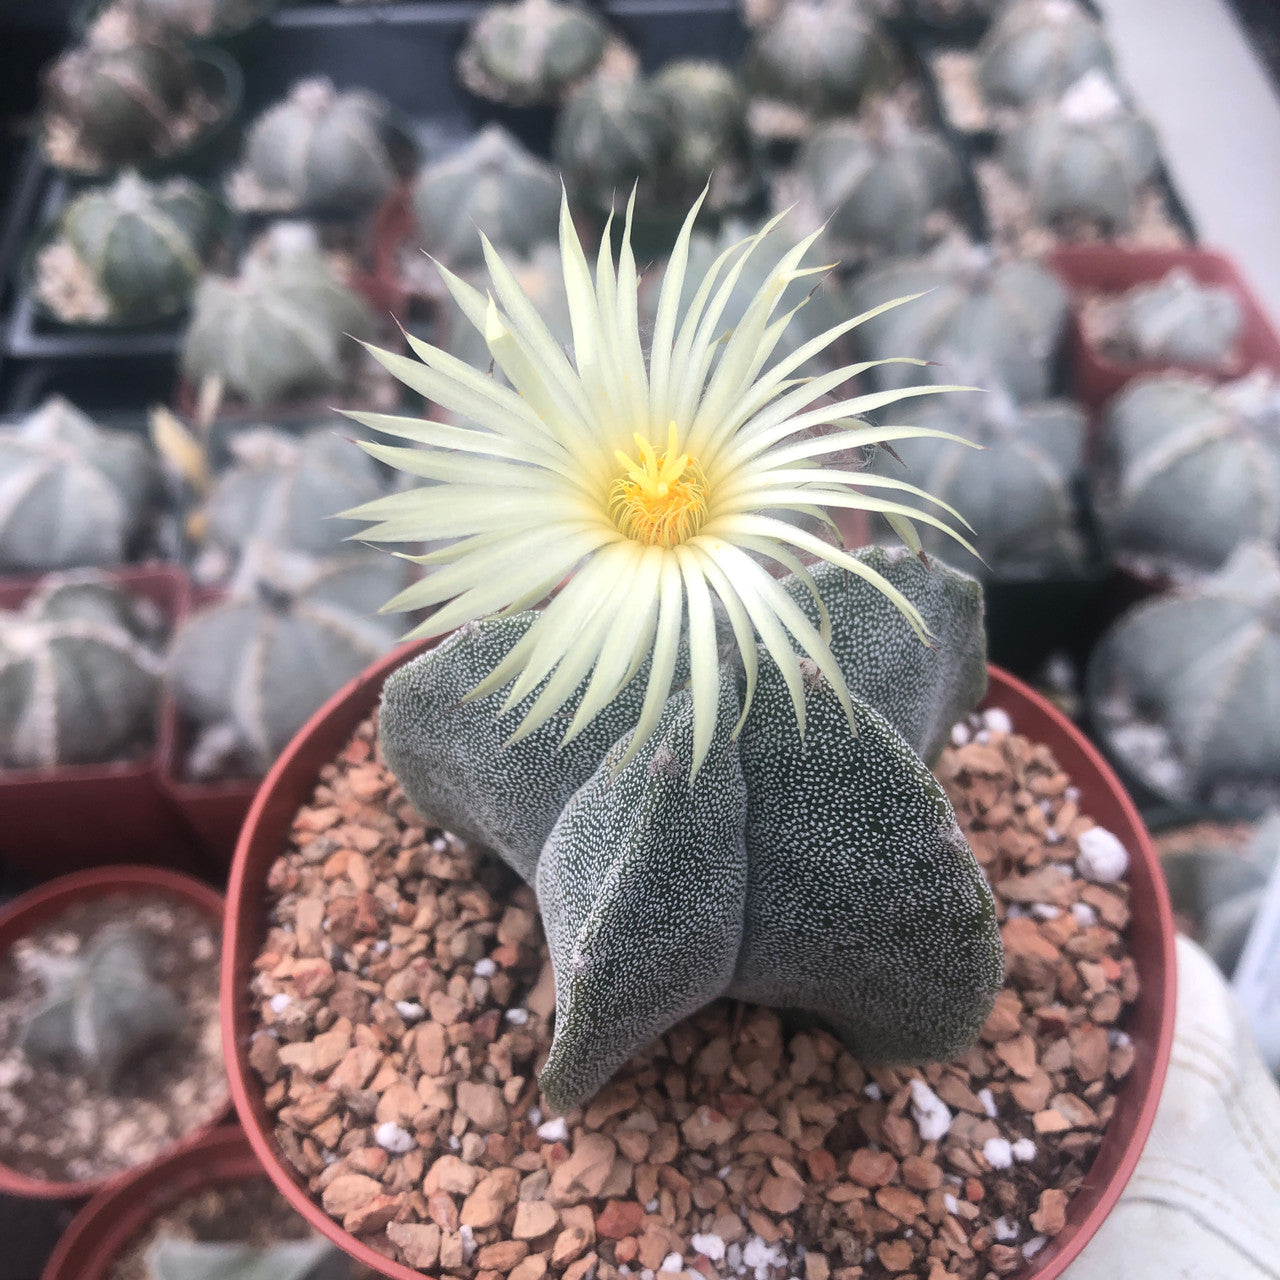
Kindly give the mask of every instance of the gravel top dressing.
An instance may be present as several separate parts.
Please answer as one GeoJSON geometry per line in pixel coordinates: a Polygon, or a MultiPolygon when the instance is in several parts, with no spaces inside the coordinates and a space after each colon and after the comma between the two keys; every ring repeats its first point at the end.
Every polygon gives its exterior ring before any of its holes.
{"type": "Polygon", "coordinates": [[[824,1031],[792,1024],[773,1011],[722,1000],[675,1027],[638,1056],[585,1108],[558,1118],[545,1113],[535,1077],[550,1045],[555,992],[532,891],[504,868],[438,831],[425,830],[376,756],[374,721],[366,721],[322,778],[268,879],[269,928],[251,985],[258,1029],[250,1051],[282,1149],[324,1211],[376,1251],[421,1270],[483,1280],[600,1280],[694,1271],[706,1277],[968,1280],[1016,1272],[1054,1236],[1099,1144],[1134,1052],[1120,1025],[1139,988],[1123,934],[1129,915],[1125,849],[1079,810],[1074,789],[1047,749],[1018,736],[998,709],[958,726],[936,769],[995,894],[1006,952],[1007,980],[978,1044],[960,1061],[916,1069],[865,1068],[824,1031]]]}

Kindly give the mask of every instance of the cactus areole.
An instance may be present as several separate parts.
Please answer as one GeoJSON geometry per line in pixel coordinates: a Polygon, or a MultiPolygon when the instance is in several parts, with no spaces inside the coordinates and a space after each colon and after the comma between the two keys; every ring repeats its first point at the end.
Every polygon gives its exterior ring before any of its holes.
{"type": "Polygon", "coordinates": [[[411,802],[426,818],[492,850],[536,888],[556,976],[556,1038],[540,1081],[549,1105],[563,1110],[591,1097],[641,1045],[722,994],[819,1015],[866,1060],[902,1062],[953,1058],[974,1041],[1002,980],[1002,952],[990,891],[926,762],[986,687],[981,592],[973,579],[921,557],[917,522],[956,532],[907,481],[863,470],[856,460],[871,443],[945,434],[926,427],[871,427],[862,414],[943,387],[913,386],[858,396],[840,393],[855,367],[797,382],[793,372],[867,317],[844,319],[780,359],[775,354],[789,315],[779,305],[787,286],[828,269],[801,265],[815,237],[773,250],[774,220],[715,259],[690,302],[681,301],[698,200],[687,218],[664,277],[647,355],[639,335],[630,207],[616,265],[607,233],[592,272],[565,204],[559,236],[573,333],[571,352],[559,345],[488,242],[489,297],[442,269],[445,284],[511,387],[410,336],[416,359],[374,352],[405,383],[467,425],[356,413],[363,424],[418,447],[364,444],[370,454],[426,482],[355,509],[370,542],[432,544],[415,559],[427,572],[387,607],[427,611],[413,637],[452,635],[387,681],[380,720],[383,750],[411,802]],[[847,551],[824,536],[829,508],[883,513],[906,549],[847,551]],[[774,265],[734,326],[723,314],[747,260],[772,253],[774,265]]]}

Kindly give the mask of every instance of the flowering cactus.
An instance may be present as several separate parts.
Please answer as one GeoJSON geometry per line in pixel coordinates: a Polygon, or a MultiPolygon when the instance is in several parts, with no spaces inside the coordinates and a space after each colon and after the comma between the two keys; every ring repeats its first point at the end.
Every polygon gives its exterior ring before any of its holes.
{"type": "Polygon", "coordinates": [[[1101,487],[1100,512],[1111,541],[1122,552],[1155,558],[1163,568],[1202,571],[1220,567],[1238,544],[1252,538],[1280,544],[1280,386],[1272,375],[1261,372],[1236,383],[1220,387],[1179,375],[1156,376],[1130,384],[1108,406],[1104,440],[1106,480],[1101,487]]]}
{"type": "Polygon", "coordinates": [[[556,1031],[540,1084],[553,1108],[582,1103],[637,1049],[704,1002],[723,994],[819,1013],[865,1059],[900,1062],[957,1055],[976,1037],[1001,981],[1001,948],[990,892],[924,759],[981,693],[985,678],[980,589],[970,577],[920,561],[916,523],[945,523],[911,503],[923,491],[846,466],[868,444],[933,434],[926,428],[870,427],[859,414],[934,387],[824,401],[854,370],[794,380],[796,370],[859,320],[844,321],[771,364],[786,323],[775,317],[788,286],[815,273],[800,266],[817,233],[786,250],[726,334],[732,290],[773,225],[719,254],[689,304],[682,305],[697,204],[682,228],[663,279],[647,362],[640,344],[630,207],[616,269],[606,238],[593,277],[564,205],[560,243],[574,338],[572,358],[559,346],[495,254],[489,298],[445,272],[445,283],[515,390],[411,337],[419,362],[381,352],[383,364],[439,406],[467,414],[475,428],[357,414],[357,421],[420,447],[364,446],[377,458],[434,482],[355,509],[371,542],[430,542],[425,575],[392,605],[430,610],[414,635],[449,637],[387,680],[379,723],[384,757],[422,815],[494,850],[536,887],[556,978],[556,1031]],[[881,511],[911,550],[846,552],[812,532],[811,516],[823,507],[881,511]],[[759,555],[794,569],[782,583],[756,563],[759,555]],[[561,585],[543,610],[528,608],[561,585]],[[820,560],[806,570],[795,550],[820,560]]]}
{"type": "Polygon", "coordinates": [[[1231,289],[1199,284],[1187,271],[1175,268],[1160,281],[1132,289],[1119,300],[1114,342],[1129,359],[1187,364],[1218,365],[1227,360],[1242,328],[1243,318],[1239,302],[1231,289]]]}
{"type": "Polygon", "coordinates": [[[1114,71],[1112,52],[1101,26],[1073,0],[1018,0],[1003,11],[984,36],[978,50],[978,81],[984,97],[991,105],[1026,107],[1038,101],[1056,99],[1088,72],[1095,70],[1110,76],[1114,71]]]}

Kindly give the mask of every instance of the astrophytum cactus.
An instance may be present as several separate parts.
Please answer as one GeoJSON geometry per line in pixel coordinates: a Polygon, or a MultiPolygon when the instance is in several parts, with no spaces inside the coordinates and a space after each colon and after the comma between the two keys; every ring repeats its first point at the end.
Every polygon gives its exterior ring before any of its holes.
{"type": "Polygon", "coordinates": [[[1178,802],[1206,802],[1237,810],[1280,801],[1280,561],[1274,548],[1259,542],[1241,545],[1217,574],[1140,604],[1121,617],[1096,646],[1086,675],[1090,717],[1110,752],[1155,793],[1178,802]]]}
{"type": "Polygon", "coordinates": [[[1057,102],[1040,105],[1002,139],[999,155],[1005,171],[1028,190],[1034,218],[1043,225],[1083,222],[1109,233],[1123,232],[1133,225],[1137,197],[1156,172],[1159,157],[1155,133],[1150,124],[1125,105],[1108,80],[1098,72],[1090,72],[1078,82],[1057,102]]]}
{"type": "Polygon", "coordinates": [[[1109,76],[1113,71],[1113,55],[1101,25],[1074,0],[1019,0],[1005,9],[987,31],[977,51],[979,86],[990,105],[1023,107],[1038,101],[1056,99],[1085,74],[1094,69],[1109,76]]]}
{"type": "Polygon", "coordinates": [[[771,23],[755,33],[747,57],[747,78],[752,91],[765,98],[781,100],[817,117],[853,110],[868,92],[887,86],[895,75],[895,60],[889,43],[871,7],[853,0],[790,0],[771,23]]]}
{"type": "Polygon", "coordinates": [[[367,338],[374,328],[371,313],[363,300],[339,279],[333,265],[304,237],[299,244],[288,243],[280,226],[271,237],[247,255],[236,278],[207,276],[196,291],[191,320],[181,351],[182,372],[195,384],[218,378],[226,389],[259,405],[299,394],[340,387],[350,370],[351,337],[367,338]]]}
{"type": "Polygon", "coordinates": [[[684,203],[721,170],[742,162],[748,150],[746,99],[739,77],[720,63],[690,59],[668,63],[652,78],[652,86],[671,124],[672,144],[664,169],[670,189],[676,193],[689,193],[684,203]]]}
{"type": "Polygon", "coordinates": [[[1230,288],[1199,284],[1189,272],[1175,268],[1159,281],[1134,288],[1119,298],[1112,344],[1128,360],[1159,361],[1177,364],[1220,365],[1227,360],[1242,329],[1243,317],[1239,301],[1230,288]]]}
{"type": "Polygon", "coordinates": [[[470,90],[482,97],[519,106],[530,106],[555,102],[596,68],[605,53],[609,32],[598,15],[584,6],[552,0],[516,0],[487,6],[471,27],[458,61],[459,76],[470,90]]]}
{"type": "Polygon", "coordinates": [[[987,22],[1004,7],[1006,0],[907,0],[907,6],[912,16],[924,24],[944,31],[958,27],[987,22]]]}
{"type": "Polygon", "coordinates": [[[68,204],[58,219],[55,240],[40,254],[37,265],[37,293],[58,318],[70,321],[146,321],[184,310],[203,272],[204,261],[217,235],[219,206],[203,189],[182,177],[152,184],[130,171],[109,186],[84,192],[68,204]],[[69,312],[62,299],[84,297],[87,305],[69,312]]]}
{"type": "Polygon", "coordinates": [[[146,1254],[147,1280],[351,1280],[354,1264],[332,1244],[318,1237],[283,1241],[262,1247],[227,1241],[199,1241],[161,1234],[146,1254]]]}
{"type": "Polygon", "coordinates": [[[959,189],[960,169],[955,155],[939,135],[910,126],[900,114],[886,107],[859,120],[837,120],[824,125],[806,141],[797,165],[818,216],[824,219],[830,243],[843,251],[872,250],[894,254],[919,253],[936,235],[936,215],[954,201],[959,189]]]}
{"type": "MultiPolygon", "coordinates": [[[[1067,315],[1067,295],[1055,276],[1038,263],[1030,260],[996,261],[988,250],[945,243],[927,257],[891,263],[860,278],[851,289],[851,310],[857,314],[904,296],[920,293],[927,295],[906,306],[893,308],[858,327],[854,334],[869,358],[886,359],[905,352],[937,363],[922,373],[938,382],[955,382],[957,370],[979,364],[1019,401],[1044,400],[1049,394],[1056,355],[1067,315]]],[[[918,379],[921,372],[913,364],[882,364],[870,373],[879,387],[900,387],[918,379]]]]}
{"type": "Polygon", "coordinates": [[[365,90],[338,91],[325,77],[296,82],[285,99],[264,111],[252,124],[245,139],[242,166],[230,181],[234,200],[239,207],[298,213],[353,214],[372,209],[387,195],[396,180],[396,173],[387,145],[387,102],[365,90]]]}
{"type": "Polygon", "coordinates": [[[1261,371],[1236,383],[1219,386],[1180,375],[1155,376],[1130,384],[1108,406],[1103,437],[1104,483],[1100,485],[1100,512],[1112,544],[1123,553],[1154,559],[1164,570],[1203,571],[1218,568],[1242,540],[1261,539],[1280,546],[1280,386],[1273,375],[1261,371]]]}
{"type": "Polygon", "coordinates": [[[141,22],[150,27],[168,31],[185,38],[219,36],[240,32],[267,16],[280,0],[128,0],[129,8],[141,22]]]}
{"type": "MultiPolygon", "coordinates": [[[[721,667],[714,737],[694,777],[694,696],[681,687],[670,695],[656,730],[634,753],[627,729],[636,722],[646,683],[638,676],[575,738],[561,746],[562,726],[552,721],[503,747],[540,690],[504,708],[504,689],[470,701],[464,697],[529,632],[531,613],[472,624],[392,675],[385,688],[380,723],[383,750],[411,802],[426,817],[494,850],[537,889],[556,977],[556,1037],[540,1083],[551,1105],[564,1109],[592,1095],[632,1053],[688,1013],[723,994],[818,1013],[867,1060],[910,1061],[961,1053],[981,1026],[1001,978],[1001,950],[988,889],[920,752],[931,757],[986,684],[980,591],[974,581],[937,563],[931,572],[912,555],[870,549],[856,553],[861,564],[882,574],[918,606],[939,645],[922,647],[900,611],[863,578],[833,566],[821,566],[811,580],[831,621],[834,651],[854,700],[856,731],[823,677],[801,663],[807,726],[802,740],[795,718],[791,681],[763,648],[739,669],[721,667]],[[740,737],[734,731],[747,693],[753,698],[740,737]]],[[[794,579],[787,588],[799,608],[820,614],[807,583],[794,579]]],[[[563,707],[571,717],[586,692],[586,681],[563,707]]]]}
{"type": "Polygon", "coordinates": [[[41,1063],[51,1063],[87,1076],[109,1090],[119,1082],[124,1069],[148,1051],[173,1039],[183,1027],[186,1013],[176,995],[152,976],[152,939],[147,934],[119,925],[105,927],[76,955],[66,956],[37,951],[32,962],[45,987],[44,1000],[23,1026],[20,1045],[28,1058],[41,1063]]]}
{"type": "MultiPolygon", "coordinates": [[[[970,572],[999,579],[1037,579],[1080,574],[1085,558],[1080,509],[1087,418],[1084,412],[1069,400],[1017,405],[1007,393],[979,376],[969,379],[985,389],[938,406],[927,403],[908,407],[900,416],[906,421],[951,432],[979,448],[931,438],[909,439],[894,444],[897,459],[884,455],[876,462],[880,475],[909,479],[964,514],[982,561],[964,561],[970,572]]],[[[919,531],[925,550],[958,558],[965,555],[937,538],[933,529],[919,531]]]]}
{"type": "Polygon", "coordinates": [[[493,243],[527,257],[538,244],[556,239],[561,186],[557,171],[528,151],[500,125],[487,125],[459,150],[425,167],[414,184],[412,197],[421,247],[438,260],[457,269],[481,266],[484,261],[481,233],[493,243]]]}
{"type": "Polygon", "coordinates": [[[25,572],[119,563],[135,550],[148,519],[158,471],[143,441],[130,433],[99,428],[89,418],[60,397],[53,397],[16,425],[0,427],[0,571],[25,572]]]}
{"type": "Polygon", "coordinates": [[[0,613],[0,768],[50,769],[66,765],[99,763],[134,754],[153,738],[161,662],[152,645],[154,627],[123,590],[93,576],[48,577],[16,613],[0,613]]]}
{"type": "Polygon", "coordinates": [[[404,584],[401,566],[363,553],[325,561],[277,551],[262,557],[257,547],[248,549],[228,599],[196,610],[176,633],[168,660],[168,685],[182,715],[197,731],[187,762],[188,774],[196,778],[261,775],[306,720],[330,695],[385,652],[395,641],[398,628],[375,613],[388,594],[404,584]]]}

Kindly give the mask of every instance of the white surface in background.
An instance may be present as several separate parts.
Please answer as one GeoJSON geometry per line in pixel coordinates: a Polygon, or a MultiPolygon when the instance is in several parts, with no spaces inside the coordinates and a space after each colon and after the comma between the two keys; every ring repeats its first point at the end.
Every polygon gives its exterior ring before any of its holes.
{"type": "Polygon", "coordinates": [[[1261,64],[1226,0],[1099,0],[1125,82],[1159,130],[1167,166],[1206,247],[1222,249],[1235,258],[1273,323],[1280,323],[1280,103],[1261,64]]]}

